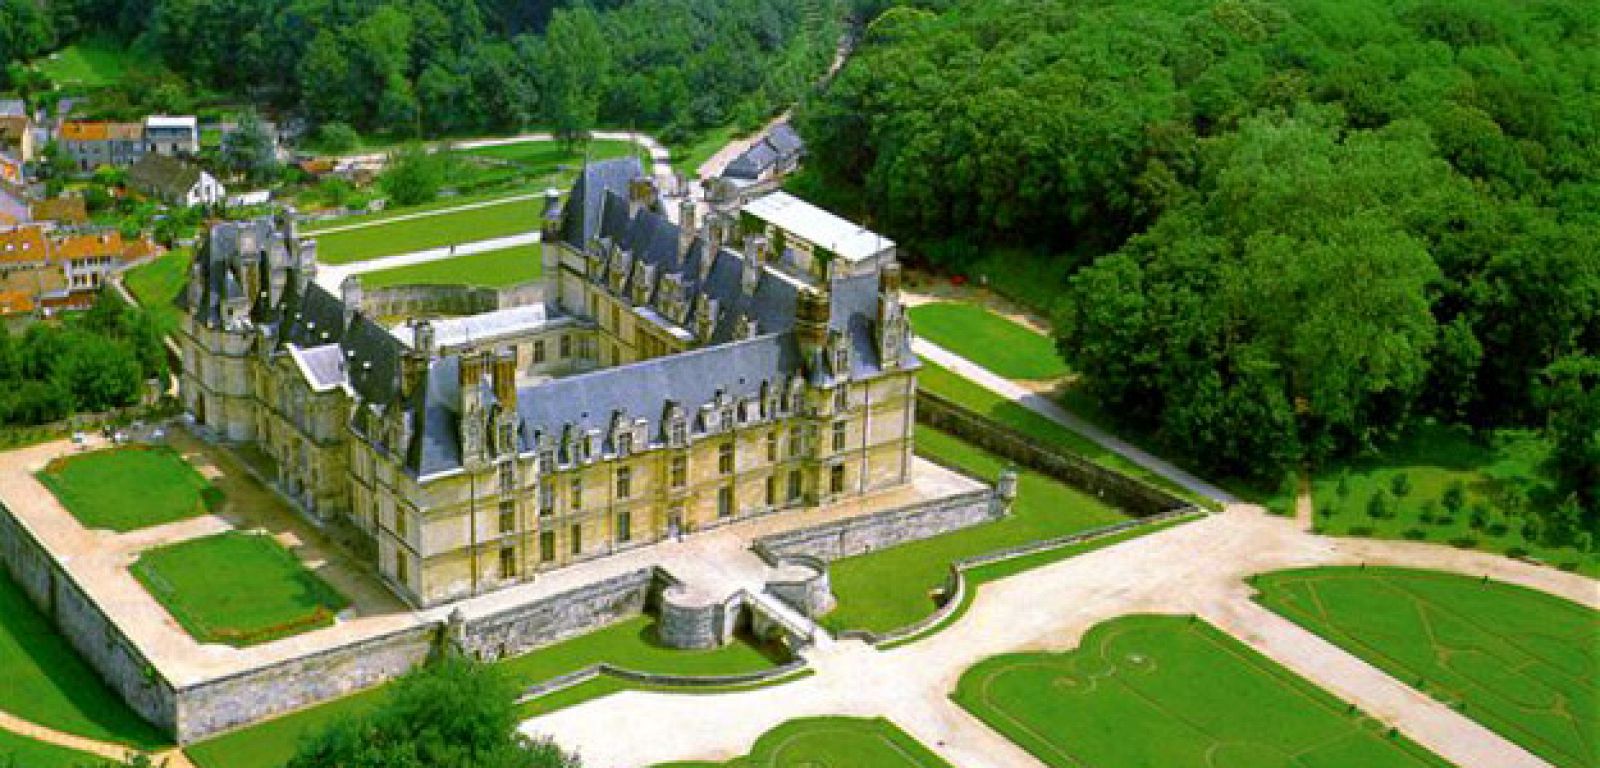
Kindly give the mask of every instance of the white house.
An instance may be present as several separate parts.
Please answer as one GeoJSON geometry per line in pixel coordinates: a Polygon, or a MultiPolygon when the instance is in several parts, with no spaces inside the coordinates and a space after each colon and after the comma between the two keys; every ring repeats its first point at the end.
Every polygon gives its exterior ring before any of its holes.
{"type": "Polygon", "coordinates": [[[130,168],[127,175],[127,182],[135,191],[173,206],[183,207],[215,204],[226,200],[226,188],[214,177],[197,165],[156,153],[146,155],[130,168]]]}

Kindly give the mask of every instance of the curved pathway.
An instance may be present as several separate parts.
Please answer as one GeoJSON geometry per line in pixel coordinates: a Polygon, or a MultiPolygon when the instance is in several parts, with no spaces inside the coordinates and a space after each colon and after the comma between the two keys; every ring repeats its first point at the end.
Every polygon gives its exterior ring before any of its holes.
{"type": "MultiPolygon", "coordinates": [[[[0,710],[0,729],[36,741],[81,752],[120,763],[131,754],[136,754],[140,750],[121,744],[102,741],[64,732],[17,717],[0,710]]],[[[194,768],[193,764],[180,749],[171,748],[164,751],[153,753],[157,765],[167,768],[194,768]]]]}
{"type": "Polygon", "coordinates": [[[1600,609],[1600,586],[1588,578],[1482,553],[1411,543],[1332,539],[1306,533],[1294,520],[1268,515],[1255,506],[1231,505],[1222,513],[981,586],[971,609],[960,621],[923,641],[883,652],[854,641],[834,642],[806,655],[816,673],[796,682],[750,692],[692,696],[652,692],[622,692],[525,722],[523,730],[577,749],[591,768],[606,768],[691,759],[725,759],[746,753],[760,733],[793,718],[829,714],[887,717],[946,759],[964,768],[1032,768],[1040,763],[953,704],[947,697],[964,671],[984,658],[1021,650],[1070,650],[1093,625],[1130,613],[1197,614],[1298,674],[1392,726],[1440,756],[1461,766],[1532,767],[1547,764],[1472,720],[1253,602],[1246,578],[1255,573],[1296,567],[1386,563],[1480,575],[1549,592],[1600,609]],[[629,722],[630,738],[615,739],[615,723],[629,722]]]}

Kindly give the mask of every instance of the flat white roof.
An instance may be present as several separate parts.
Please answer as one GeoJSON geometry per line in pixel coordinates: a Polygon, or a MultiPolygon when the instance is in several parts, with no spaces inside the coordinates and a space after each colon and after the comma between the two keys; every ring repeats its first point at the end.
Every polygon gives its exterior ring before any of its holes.
{"type": "MultiPolygon", "coordinates": [[[[532,304],[502,309],[476,315],[442,318],[432,320],[436,344],[441,348],[456,347],[471,343],[485,343],[529,333],[551,325],[571,321],[565,316],[548,317],[543,304],[532,304]]],[[[414,341],[414,333],[407,325],[401,324],[390,328],[390,333],[409,347],[414,341]]]]}
{"type": "Polygon", "coordinates": [[[870,258],[895,245],[892,240],[783,191],[778,191],[751,201],[744,206],[743,210],[811,243],[834,253],[847,261],[856,262],[870,258]]]}
{"type": "Polygon", "coordinates": [[[198,119],[194,116],[182,116],[148,115],[145,121],[147,126],[162,128],[196,128],[198,119]]]}

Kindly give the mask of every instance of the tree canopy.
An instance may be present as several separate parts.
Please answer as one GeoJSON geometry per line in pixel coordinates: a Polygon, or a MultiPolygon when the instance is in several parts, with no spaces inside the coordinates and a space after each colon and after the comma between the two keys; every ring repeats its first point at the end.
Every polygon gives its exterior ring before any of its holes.
{"type": "MultiPolygon", "coordinates": [[[[1600,45],[1600,6],[1581,0],[1284,0],[963,0],[942,13],[909,5],[886,10],[869,25],[864,45],[829,89],[804,101],[795,121],[810,145],[812,186],[839,189],[909,248],[953,270],[968,268],[996,247],[1049,253],[1067,279],[1055,310],[1061,351],[1111,413],[1150,426],[1171,450],[1213,471],[1271,478],[1294,463],[1348,453],[1382,441],[1420,413],[1479,426],[1587,424],[1591,376],[1558,361],[1600,350],[1600,45]]],[[[1571,452],[1582,457],[1588,433],[1574,426],[1571,452]]]]}

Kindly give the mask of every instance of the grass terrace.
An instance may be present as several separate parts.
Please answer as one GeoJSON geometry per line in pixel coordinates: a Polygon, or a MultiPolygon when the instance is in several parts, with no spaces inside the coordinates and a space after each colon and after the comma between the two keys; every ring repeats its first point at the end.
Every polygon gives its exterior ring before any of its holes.
{"type": "Polygon", "coordinates": [[[792,720],[762,735],[747,756],[723,763],[691,762],[664,764],[655,768],[949,768],[949,764],[887,720],[834,717],[792,720]]]}
{"type": "MultiPolygon", "coordinates": [[[[0,711],[56,730],[98,740],[126,744],[139,749],[154,749],[169,744],[164,736],[125,705],[119,695],[110,690],[42,613],[36,609],[18,585],[0,568],[0,682],[0,711]]],[[[34,751],[2,739],[21,740],[0,730],[0,766],[7,751],[15,751],[21,766],[35,766],[27,760],[37,754],[38,766],[73,765],[48,760],[66,755],[52,755],[42,745],[34,751]]]]}
{"type": "Polygon", "coordinates": [[[36,69],[58,85],[63,87],[93,89],[118,84],[129,74],[148,67],[148,58],[122,46],[113,40],[103,37],[92,37],[77,42],[35,61],[36,69]]]}
{"type": "Polygon", "coordinates": [[[1206,623],[1190,617],[1146,616],[1122,617],[1093,627],[1075,650],[1060,654],[1038,653],[1010,654],[985,660],[964,673],[952,698],[972,713],[1050,766],[1198,768],[1278,768],[1282,766],[1361,766],[1365,768],[1448,766],[1445,762],[1287,670],[1206,623]]]}
{"type": "Polygon", "coordinates": [[[1550,457],[1551,443],[1532,431],[1506,430],[1493,433],[1484,441],[1475,440],[1462,428],[1428,424],[1412,430],[1406,437],[1376,454],[1318,471],[1311,484],[1317,531],[1329,534],[1440,542],[1458,546],[1528,556],[1594,577],[1600,575],[1600,554],[1581,552],[1566,542],[1552,541],[1548,530],[1543,537],[1529,538],[1525,523],[1535,510],[1549,510],[1559,503],[1554,481],[1542,469],[1550,457]],[[1374,507],[1373,496],[1382,496],[1381,509],[1374,507]]]}
{"type": "Polygon", "coordinates": [[[1447,573],[1391,568],[1342,568],[1291,570],[1262,575],[1252,580],[1264,605],[1402,680],[1423,690],[1560,768],[1600,765],[1600,700],[1593,683],[1600,671],[1600,614],[1568,601],[1525,588],[1447,573]]]}
{"type": "MultiPolygon", "coordinates": [[[[527,687],[602,661],[638,671],[702,675],[729,674],[767,669],[787,661],[781,652],[740,641],[712,651],[683,651],[666,648],[655,641],[654,618],[642,616],[495,664],[519,686],[527,687]]],[[[343,718],[359,716],[378,707],[386,689],[377,688],[336,700],[195,744],[185,750],[199,768],[281,768],[292,756],[300,740],[343,718]]],[[[533,701],[521,708],[522,716],[532,716],[633,686],[614,679],[602,678],[533,701]]]]}
{"type": "Polygon", "coordinates": [[[1161,476],[1092,441],[1080,434],[1052,420],[929,361],[923,360],[918,375],[918,387],[946,398],[1037,440],[1078,455],[1092,462],[1166,490],[1177,496],[1205,506],[1216,506],[1210,500],[1189,491],[1161,476]]]}
{"type": "Polygon", "coordinates": [[[643,151],[632,142],[608,140],[591,140],[580,146],[572,147],[561,141],[530,141],[461,150],[457,150],[458,154],[475,157],[489,158],[510,162],[530,171],[540,173],[555,173],[565,170],[576,171],[586,160],[595,161],[629,156],[643,151]]]}
{"type": "Polygon", "coordinates": [[[182,313],[173,303],[186,286],[194,254],[190,248],[179,248],[168,251],[154,260],[128,271],[123,278],[126,287],[142,307],[158,319],[162,332],[173,332],[181,322],[182,313]]]}
{"type": "Polygon", "coordinates": [[[330,625],[338,611],[349,604],[345,598],[302,565],[289,551],[268,535],[234,531],[144,551],[129,570],[193,637],[200,641],[245,647],[330,625]]]}
{"type": "Polygon", "coordinates": [[[365,288],[374,288],[411,284],[442,285],[472,285],[497,288],[533,281],[542,274],[541,247],[537,244],[530,244],[362,274],[359,278],[365,288]]]}
{"type": "Polygon", "coordinates": [[[180,454],[166,446],[129,445],[122,447],[62,457],[53,460],[36,476],[85,527],[125,532],[196,517],[213,509],[221,503],[222,494],[194,469],[180,454]]]}
{"type": "MultiPolygon", "coordinates": [[[[1019,496],[1011,517],[924,540],[835,561],[830,566],[831,583],[840,605],[821,622],[832,630],[862,629],[882,633],[912,624],[937,609],[932,593],[945,584],[950,565],[956,560],[1023,543],[1059,536],[1126,520],[1121,512],[1078,490],[1037,473],[1023,470],[1019,475],[1019,496]]],[[[917,428],[917,453],[984,478],[996,478],[1007,465],[1005,461],[957,438],[926,427],[917,428]]]]}
{"type": "Polygon", "coordinates": [[[966,302],[947,301],[912,307],[908,313],[915,332],[920,336],[965,358],[1005,378],[1027,380],[1057,379],[1068,374],[1069,370],[1057,352],[1052,339],[994,313],[980,305],[966,302]]]}
{"type": "Polygon", "coordinates": [[[386,256],[539,231],[543,200],[531,197],[488,202],[464,210],[446,209],[419,218],[390,221],[357,228],[321,233],[306,233],[318,240],[318,260],[333,264],[351,263],[386,256]]]}

